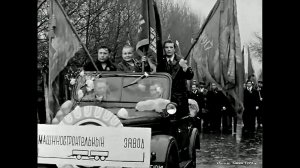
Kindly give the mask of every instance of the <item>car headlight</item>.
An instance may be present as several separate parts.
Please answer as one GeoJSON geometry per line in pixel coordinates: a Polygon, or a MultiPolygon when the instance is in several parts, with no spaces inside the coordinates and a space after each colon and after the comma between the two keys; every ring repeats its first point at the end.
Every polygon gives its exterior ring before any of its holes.
{"type": "Polygon", "coordinates": [[[177,110],[176,105],[175,103],[168,103],[166,106],[166,110],[168,114],[172,115],[176,113],[177,110]]]}

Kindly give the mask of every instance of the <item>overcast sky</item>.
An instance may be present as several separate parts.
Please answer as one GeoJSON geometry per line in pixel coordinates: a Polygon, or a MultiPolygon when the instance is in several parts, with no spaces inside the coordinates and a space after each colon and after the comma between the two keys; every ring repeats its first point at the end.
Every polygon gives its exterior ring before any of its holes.
{"type": "MultiPolygon", "coordinates": [[[[262,0],[236,0],[237,6],[237,16],[239,27],[241,40],[241,44],[244,45],[254,40],[255,40],[253,33],[257,32],[262,35],[262,0]]],[[[206,18],[212,8],[216,2],[216,0],[190,0],[191,6],[192,11],[203,16],[206,18]]],[[[258,60],[253,59],[253,65],[256,72],[257,77],[261,70],[261,65],[256,61],[258,60]]],[[[246,69],[247,72],[247,59],[245,59],[246,69]]]]}

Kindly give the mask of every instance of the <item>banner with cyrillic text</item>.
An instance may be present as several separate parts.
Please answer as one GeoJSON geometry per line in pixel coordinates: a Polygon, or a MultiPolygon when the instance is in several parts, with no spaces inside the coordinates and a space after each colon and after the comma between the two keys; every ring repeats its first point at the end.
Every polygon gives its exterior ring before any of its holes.
{"type": "Polygon", "coordinates": [[[111,166],[134,167],[150,167],[150,152],[151,132],[151,128],[142,128],[124,127],[120,128],[95,126],[88,125],[84,126],[62,125],[54,125],[38,124],[38,163],[49,164],[69,164],[76,165],[99,166],[111,166]]]}

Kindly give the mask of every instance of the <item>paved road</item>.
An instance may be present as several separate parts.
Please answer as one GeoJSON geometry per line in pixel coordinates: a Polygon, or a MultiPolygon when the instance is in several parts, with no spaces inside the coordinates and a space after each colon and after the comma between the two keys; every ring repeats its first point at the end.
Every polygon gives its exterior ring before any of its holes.
{"type": "Polygon", "coordinates": [[[200,133],[200,150],[197,151],[197,168],[258,168],[262,168],[262,131],[259,131],[254,134],[250,135],[246,134],[242,135],[239,131],[237,135],[217,133],[213,134],[206,134],[200,133]]]}

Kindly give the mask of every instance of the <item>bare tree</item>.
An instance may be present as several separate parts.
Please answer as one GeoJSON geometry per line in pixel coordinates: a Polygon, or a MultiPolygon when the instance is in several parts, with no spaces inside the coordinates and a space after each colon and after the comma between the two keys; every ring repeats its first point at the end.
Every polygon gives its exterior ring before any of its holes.
{"type": "MultiPolygon", "coordinates": [[[[92,57],[97,58],[97,48],[101,45],[105,45],[112,49],[115,57],[115,62],[118,63],[121,59],[121,49],[128,39],[132,46],[136,45],[138,39],[137,34],[139,16],[142,2],[135,0],[64,0],[59,0],[62,5],[79,36],[81,41],[84,41],[92,57]]],[[[160,13],[162,29],[163,40],[167,38],[170,33],[173,40],[179,40],[182,53],[185,54],[191,45],[190,42],[192,36],[199,28],[199,18],[190,12],[186,4],[187,0],[184,0],[180,5],[173,0],[157,0],[158,9],[160,13]]],[[[49,0],[38,0],[37,4],[38,8],[38,60],[39,68],[46,70],[48,65],[48,51],[49,41],[47,36],[48,32],[49,14],[49,0]]],[[[84,50],[80,50],[69,62],[69,66],[83,66],[84,63],[89,60],[84,50]]]]}
{"type": "Polygon", "coordinates": [[[182,53],[184,57],[187,53],[191,45],[191,38],[195,37],[196,31],[197,33],[200,28],[200,23],[201,19],[196,14],[192,13],[188,5],[188,1],[186,0],[179,1],[171,0],[159,0],[161,1],[157,3],[158,5],[159,12],[161,17],[162,31],[162,39],[165,40],[169,38],[170,37],[173,41],[178,40],[180,44],[181,53],[182,53]]]}
{"type": "Polygon", "coordinates": [[[262,62],[263,51],[262,40],[262,35],[261,35],[257,32],[254,33],[255,41],[250,42],[249,45],[250,49],[254,54],[255,57],[259,59],[257,60],[260,62],[262,62]]]}

